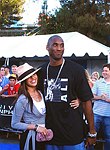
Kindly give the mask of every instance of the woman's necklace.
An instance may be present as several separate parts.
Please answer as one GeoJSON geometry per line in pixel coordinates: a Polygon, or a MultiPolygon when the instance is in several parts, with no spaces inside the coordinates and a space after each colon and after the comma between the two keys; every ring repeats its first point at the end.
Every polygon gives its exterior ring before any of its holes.
{"type": "Polygon", "coordinates": [[[63,61],[61,66],[58,72],[57,76],[55,80],[52,84],[53,85],[49,86],[49,70],[50,62],[47,66],[47,85],[50,90],[53,90],[56,84],[61,72],[65,62],[65,59],[63,57],[63,61]]]}

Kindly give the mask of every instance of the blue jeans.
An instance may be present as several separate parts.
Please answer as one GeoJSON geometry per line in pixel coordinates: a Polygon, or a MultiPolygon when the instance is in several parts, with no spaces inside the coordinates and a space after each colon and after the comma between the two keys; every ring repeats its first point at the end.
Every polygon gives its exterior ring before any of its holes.
{"type": "Polygon", "coordinates": [[[50,145],[46,145],[46,150],[86,150],[85,147],[85,145],[83,141],[82,143],[75,145],[68,145],[62,146],[50,145]]]}
{"type": "Polygon", "coordinates": [[[103,131],[104,135],[104,139],[105,141],[104,146],[104,150],[110,150],[110,117],[102,116],[95,114],[94,115],[94,119],[96,131],[98,132],[101,126],[102,126],[103,131]]]}

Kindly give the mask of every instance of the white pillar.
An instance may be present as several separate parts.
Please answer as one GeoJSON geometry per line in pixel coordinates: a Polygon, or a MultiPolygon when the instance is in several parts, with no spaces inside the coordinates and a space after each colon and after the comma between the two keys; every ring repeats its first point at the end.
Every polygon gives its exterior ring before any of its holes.
{"type": "Polygon", "coordinates": [[[108,63],[110,63],[110,50],[108,50],[107,62],[108,63]]]}

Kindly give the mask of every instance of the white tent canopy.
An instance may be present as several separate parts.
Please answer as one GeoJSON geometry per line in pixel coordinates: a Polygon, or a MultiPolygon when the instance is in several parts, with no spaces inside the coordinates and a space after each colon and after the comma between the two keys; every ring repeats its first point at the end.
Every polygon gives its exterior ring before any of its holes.
{"type": "MultiPolygon", "coordinates": [[[[31,57],[35,56],[42,57],[49,54],[48,53],[46,49],[46,45],[49,37],[54,34],[48,34],[50,35],[45,35],[27,36],[7,37],[0,37],[0,57],[4,57],[6,58],[15,56],[16,57],[24,57],[22,56],[31,57]]],[[[87,37],[87,36],[81,34],[77,32],[71,32],[67,33],[61,33],[57,34],[59,35],[64,39],[65,45],[65,49],[64,56],[68,57],[71,56],[73,55],[71,54],[75,54],[75,56],[84,56],[86,52],[90,56],[99,56],[101,52],[102,53],[105,55],[108,55],[108,51],[110,51],[110,47],[108,47],[87,37]]]]}

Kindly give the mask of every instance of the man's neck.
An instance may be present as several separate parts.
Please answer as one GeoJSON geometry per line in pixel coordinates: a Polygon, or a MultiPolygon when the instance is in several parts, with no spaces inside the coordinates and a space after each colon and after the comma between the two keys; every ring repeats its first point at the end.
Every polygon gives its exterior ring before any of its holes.
{"type": "Polygon", "coordinates": [[[105,80],[106,82],[110,82],[110,78],[106,78],[105,80]]]}
{"type": "Polygon", "coordinates": [[[61,60],[50,59],[50,65],[53,66],[58,66],[62,64],[63,62],[63,58],[59,59],[61,60]]]}

